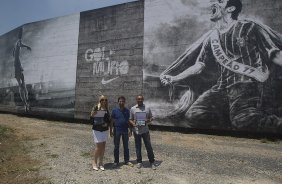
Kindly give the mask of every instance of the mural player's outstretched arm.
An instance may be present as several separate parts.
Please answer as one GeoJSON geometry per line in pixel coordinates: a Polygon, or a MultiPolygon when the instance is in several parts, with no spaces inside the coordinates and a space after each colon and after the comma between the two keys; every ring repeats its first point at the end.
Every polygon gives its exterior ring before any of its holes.
{"type": "Polygon", "coordinates": [[[259,50],[264,51],[267,55],[270,60],[274,63],[280,66],[282,66],[282,35],[279,33],[273,30],[267,26],[251,20],[247,20],[254,23],[255,25],[255,35],[259,35],[257,37],[259,50]]]}
{"type": "Polygon", "coordinates": [[[196,63],[182,72],[175,76],[167,75],[161,75],[160,78],[161,82],[165,85],[166,85],[180,81],[188,77],[190,77],[194,75],[200,74],[203,70],[205,68],[205,64],[201,62],[196,62],[196,63]]]}
{"type": "Polygon", "coordinates": [[[27,50],[31,51],[32,50],[31,47],[30,47],[26,45],[21,42],[20,43],[20,47],[24,47],[28,49],[27,50]]]}

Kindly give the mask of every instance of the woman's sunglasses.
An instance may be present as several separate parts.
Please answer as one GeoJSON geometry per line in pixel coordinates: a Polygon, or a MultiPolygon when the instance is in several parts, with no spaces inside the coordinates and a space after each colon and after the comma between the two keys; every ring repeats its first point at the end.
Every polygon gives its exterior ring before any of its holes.
{"type": "Polygon", "coordinates": [[[105,101],[107,101],[107,99],[101,99],[100,102],[105,101]]]}

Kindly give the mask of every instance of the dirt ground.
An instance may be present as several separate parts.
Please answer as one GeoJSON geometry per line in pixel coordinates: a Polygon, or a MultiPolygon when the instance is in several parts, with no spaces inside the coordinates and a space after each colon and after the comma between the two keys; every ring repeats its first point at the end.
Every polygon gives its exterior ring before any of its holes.
{"type": "MultiPolygon", "coordinates": [[[[0,114],[0,125],[12,128],[17,136],[28,137],[25,144],[30,146],[29,156],[33,159],[40,161],[38,168],[38,172],[42,178],[47,178],[44,183],[65,184],[111,183],[125,184],[130,183],[142,184],[149,183],[180,184],[199,183],[204,184],[208,183],[219,184],[278,184],[282,183],[282,145],[281,140],[271,141],[267,139],[257,139],[198,134],[194,133],[188,134],[173,132],[155,131],[151,131],[151,138],[153,147],[158,165],[157,170],[152,170],[149,165],[145,149],[143,144],[143,161],[144,167],[139,170],[136,166],[132,167],[124,165],[117,169],[112,169],[113,155],[113,140],[109,137],[106,148],[105,159],[105,167],[106,171],[95,171],[91,169],[92,151],[94,147],[92,135],[91,125],[85,124],[51,121],[6,114],[0,114]]],[[[136,165],[135,158],[136,160],[133,136],[130,139],[130,151],[131,161],[136,165]]],[[[121,148],[121,156],[120,161],[123,161],[122,152],[121,148]]]]}

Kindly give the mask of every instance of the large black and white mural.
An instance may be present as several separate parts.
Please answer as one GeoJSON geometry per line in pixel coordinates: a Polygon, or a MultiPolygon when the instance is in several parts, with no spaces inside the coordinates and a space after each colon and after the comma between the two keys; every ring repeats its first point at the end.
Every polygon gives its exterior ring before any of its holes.
{"type": "Polygon", "coordinates": [[[0,57],[0,107],[1,111],[12,111],[21,113],[40,114],[40,113],[49,114],[55,113],[60,116],[67,117],[73,117],[74,105],[77,56],[78,29],[79,21],[79,14],[62,17],[26,24],[5,34],[0,37],[0,46],[1,50],[0,57]]]}
{"type": "Polygon", "coordinates": [[[78,14],[25,24],[5,34],[0,37],[0,111],[49,116],[88,119],[90,110],[101,94],[108,96],[110,108],[115,107],[117,96],[125,95],[129,107],[135,104],[136,95],[142,93],[145,98],[145,104],[151,107],[155,119],[154,125],[208,129],[282,133],[282,34],[281,17],[282,1],[274,0],[265,1],[261,0],[146,0],[133,2],[82,12],[78,14]]]}
{"type": "Polygon", "coordinates": [[[147,103],[151,106],[157,122],[159,125],[209,129],[217,129],[247,131],[281,132],[282,126],[282,42],[282,30],[280,21],[282,2],[273,0],[269,1],[239,0],[202,0],[198,1],[188,0],[145,0],[144,27],[144,92],[147,97],[147,103]]]}

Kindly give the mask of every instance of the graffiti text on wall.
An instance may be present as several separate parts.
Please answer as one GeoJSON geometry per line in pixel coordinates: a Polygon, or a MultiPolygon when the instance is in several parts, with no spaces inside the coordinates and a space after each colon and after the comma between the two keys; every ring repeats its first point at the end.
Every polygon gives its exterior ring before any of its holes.
{"type": "Polygon", "coordinates": [[[115,51],[110,50],[106,50],[105,47],[100,47],[102,48],[98,48],[92,49],[90,48],[85,51],[85,58],[86,62],[93,62],[93,75],[119,75],[124,75],[128,74],[129,66],[128,62],[126,60],[120,61],[111,60],[110,57],[115,54],[115,51]]]}

